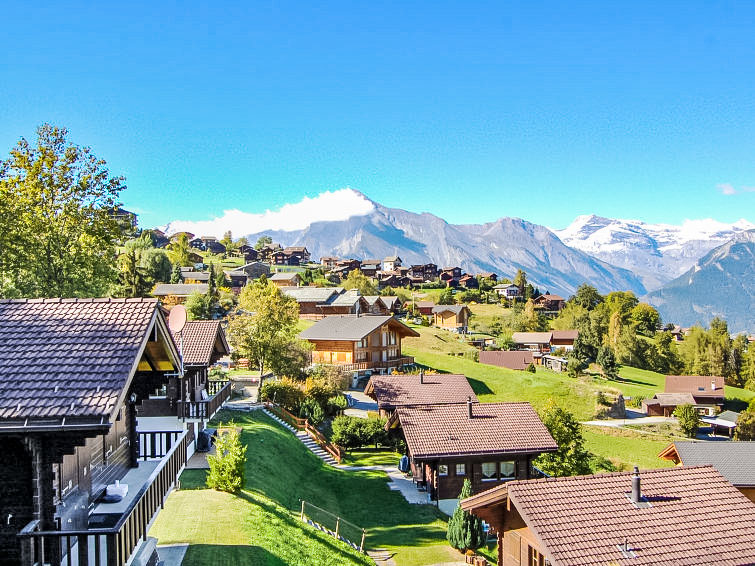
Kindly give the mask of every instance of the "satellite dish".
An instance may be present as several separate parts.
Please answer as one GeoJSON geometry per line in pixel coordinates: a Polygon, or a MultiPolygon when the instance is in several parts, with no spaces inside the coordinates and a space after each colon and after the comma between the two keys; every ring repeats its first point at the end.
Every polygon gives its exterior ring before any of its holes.
{"type": "Polygon", "coordinates": [[[176,305],[171,309],[168,320],[168,324],[170,329],[173,334],[179,334],[183,329],[187,321],[187,311],[183,305],[176,305]]]}

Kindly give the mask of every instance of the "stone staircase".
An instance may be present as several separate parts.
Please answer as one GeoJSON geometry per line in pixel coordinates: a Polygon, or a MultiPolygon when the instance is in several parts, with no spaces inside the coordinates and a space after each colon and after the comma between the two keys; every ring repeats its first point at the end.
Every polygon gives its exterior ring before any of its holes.
{"type": "Polygon", "coordinates": [[[304,431],[298,431],[293,427],[265,408],[262,408],[263,412],[268,416],[281,425],[292,432],[310,451],[325,463],[332,466],[338,466],[337,462],[329,453],[324,450],[304,431]]]}

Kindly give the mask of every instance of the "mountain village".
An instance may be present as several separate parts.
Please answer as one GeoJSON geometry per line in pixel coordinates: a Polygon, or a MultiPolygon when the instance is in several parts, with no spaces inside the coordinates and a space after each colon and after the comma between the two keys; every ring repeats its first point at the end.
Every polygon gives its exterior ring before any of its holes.
{"type": "Polygon", "coordinates": [[[311,254],[322,242],[276,241],[267,234],[238,238],[139,227],[137,215],[113,203],[91,220],[114,234],[116,261],[107,287],[95,287],[100,271],[76,260],[58,278],[28,270],[30,263],[6,254],[0,303],[0,429],[5,453],[0,468],[0,564],[19,566],[65,565],[316,564],[564,566],[587,564],[755,564],[755,335],[731,331],[719,316],[704,325],[663,319],[658,310],[625,288],[601,291],[584,278],[567,293],[523,269],[501,272],[402,260],[417,254],[406,248],[382,258],[311,254]]]}

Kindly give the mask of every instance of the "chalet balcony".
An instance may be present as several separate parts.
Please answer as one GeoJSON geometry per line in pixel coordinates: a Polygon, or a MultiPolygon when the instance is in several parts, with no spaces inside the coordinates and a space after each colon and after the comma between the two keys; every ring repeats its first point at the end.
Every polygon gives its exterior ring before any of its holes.
{"type": "Polygon", "coordinates": [[[138,414],[140,419],[156,417],[172,417],[209,420],[231,396],[233,383],[229,380],[211,380],[206,383],[207,398],[197,401],[173,401],[165,396],[159,397],[152,397],[144,400],[139,408],[138,414]]]}
{"type": "Polygon", "coordinates": [[[128,486],[128,493],[118,503],[98,503],[90,515],[87,530],[61,530],[45,531],[39,530],[39,520],[30,521],[20,532],[22,552],[21,566],[125,566],[146,537],[149,525],[163,505],[165,499],[174,486],[193,449],[194,429],[190,427],[183,431],[159,431],[139,432],[139,466],[130,469],[119,482],[128,486]]]}
{"type": "Polygon", "coordinates": [[[327,364],[322,362],[318,362],[314,365],[330,365],[337,366],[344,369],[346,371],[350,371],[385,370],[393,368],[398,368],[410,365],[414,365],[415,361],[413,357],[409,356],[404,356],[384,361],[368,361],[352,363],[333,363],[327,364]]]}

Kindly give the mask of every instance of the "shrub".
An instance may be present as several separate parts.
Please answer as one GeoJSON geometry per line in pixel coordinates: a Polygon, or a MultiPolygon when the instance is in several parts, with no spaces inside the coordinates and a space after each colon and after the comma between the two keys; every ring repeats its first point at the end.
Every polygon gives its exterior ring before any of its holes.
{"type": "Polygon", "coordinates": [[[321,379],[315,379],[310,377],[306,380],[305,389],[305,397],[314,399],[320,406],[322,408],[326,407],[329,399],[339,394],[340,394],[340,389],[329,384],[325,381],[321,379]]]}
{"type": "Polygon", "coordinates": [[[387,443],[388,437],[387,433],[384,429],[386,423],[386,419],[366,419],[350,416],[338,416],[333,420],[332,427],[333,433],[331,438],[334,443],[344,448],[351,449],[372,445],[376,446],[387,443]]]}
{"type": "Polygon", "coordinates": [[[270,401],[275,403],[294,413],[298,412],[305,395],[298,383],[285,379],[279,380],[267,380],[261,387],[259,393],[259,399],[262,401],[270,401]]]}
{"type": "Polygon", "coordinates": [[[349,386],[349,374],[341,367],[333,365],[316,365],[308,373],[308,377],[314,382],[318,382],[339,392],[345,389],[349,386]]]}
{"type": "Polygon", "coordinates": [[[527,366],[526,371],[532,373],[536,373],[536,368],[534,364],[532,362],[527,366]]]}
{"type": "Polygon", "coordinates": [[[684,435],[693,439],[697,434],[700,423],[700,417],[695,407],[691,404],[687,403],[687,404],[678,405],[674,411],[674,415],[678,420],[679,427],[684,435]]]}
{"type": "Polygon", "coordinates": [[[602,391],[598,391],[597,394],[597,400],[598,404],[605,406],[609,406],[613,403],[611,401],[606,394],[602,391]]]}
{"type": "Polygon", "coordinates": [[[308,419],[309,422],[316,427],[322,423],[325,415],[322,407],[314,397],[306,397],[300,405],[299,416],[302,418],[308,419]]]}
{"type": "Polygon", "coordinates": [[[642,404],[642,401],[646,399],[646,396],[637,394],[631,397],[627,403],[630,407],[637,408],[641,408],[642,404]]]}
{"type": "Polygon", "coordinates": [[[339,414],[348,407],[348,403],[346,398],[343,394],[339,394],[328,399],[327,403],[326,412],[329,415],[335,415],[339,414]]]}
{"type": "Polygon", "coordinates": [[[231,430],[220,433],[215,442],[216,454],[206,456],[210,467],[206,482],[207,488],[233,493],[239,490],[244,485],[244,473],[246,457],[246,446],[242,445],[239,433],[231,422],[231,430]]]}

